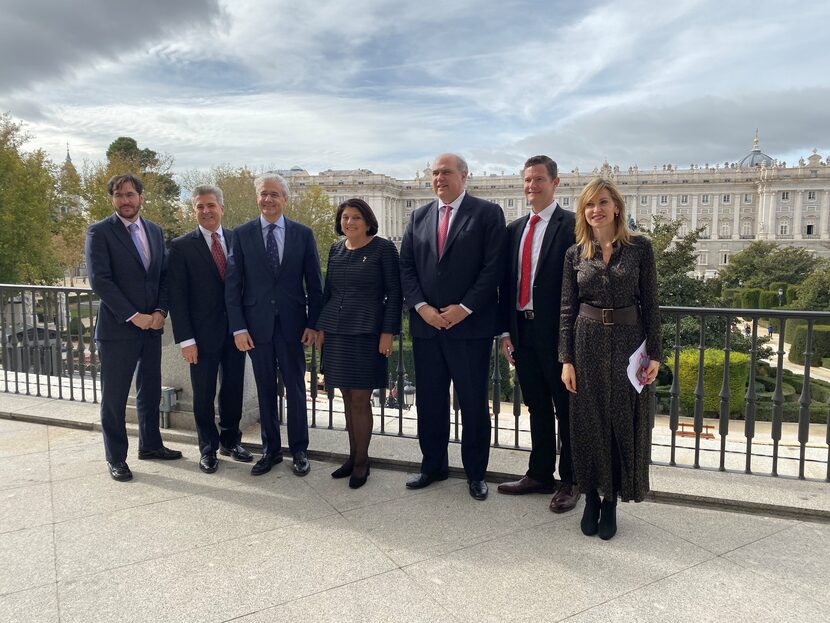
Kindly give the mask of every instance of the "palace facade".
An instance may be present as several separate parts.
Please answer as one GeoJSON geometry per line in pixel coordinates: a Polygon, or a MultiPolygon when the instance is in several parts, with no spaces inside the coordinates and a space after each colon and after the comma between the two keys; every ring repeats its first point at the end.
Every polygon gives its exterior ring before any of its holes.
{"type": "MultiPolygon", "coordinates": [[[[682,233],[704,227],[699,243],[697,274],[704,277],[713,276],[735,254],[755,240],[775,241],[780,244],[805,247],[821,256],[830,256],[830,157],[823,159],[816,151],[793,166],[775,160],[762,152],[756,135],[752,151],[739,161],[715,165],[691,165],[683,170],[672,164],[643,171],[636,166],[624,170],[606,163],[591,172],[561,172],[556,198],[563,208],[573,211],[580,191],[593,176],[600,175],[613,179],[624,195],[629,214],[640,228],[648,229],[654,217],[683,220],[682,233]]],[[[428,165],[411,179],[401,180],[367,170],[325,170],[315,176],[300,168],[279,172],[286,176],[294,193],[316,184],[323,188],[335,204],[351,197],[360,197],[370,205],[378,218],[380,233],[399,244],[411,211],[432,200],[431,169],[428,165]]],[[[471,193],[502,205],[508,223],[530,210],[523,194],[521,173],[468,176],[467,188],[471,193]]]]}

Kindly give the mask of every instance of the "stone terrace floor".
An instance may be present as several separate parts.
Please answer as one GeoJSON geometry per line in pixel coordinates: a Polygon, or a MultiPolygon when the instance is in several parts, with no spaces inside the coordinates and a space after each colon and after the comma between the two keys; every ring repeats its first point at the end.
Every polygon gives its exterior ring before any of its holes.
{"type": "MultiPolygon", "coordinates": [[[[185,459],[172,462],[138,461],[133,437],[129,462],[136,478],[127,484],[112,481],[104,469],[100,432],[65,427],[97,412],[96,406],[0,394],[0,417],[0,437],[0,622],[123,622],[401,621],[784,621],[830,621],[830,522],[830,486],[826,483],[653,467],[652,478],[658,499],[683,499],[674,490],[713,499],[754,502],[815,510],[816,523],[755,514],[650,502],[619,506],[619,533],[609,542],[583,536],[578,528],[582,504],[571,514],[555,515],[546,510],[549,496],[511,497],[496,494],[493,482],[487,502],[470,499],[464,480],[452,479],[415,492],[406,490],[402,471],[418,448],[412,440],[375,439],[373,450],[400,457],[382,463],[399,469],[373,468],[368,484],[356,492],[328,476],[334,464],[314,459],[309,476],[296,478],[286,462],[259,478],[250,477],[249,467],[221,457],[217,474],[201,474],[194,440],[185,433],[168,434],[167,445],[183,450],[185,459]],[[405,443],[408,453],[389,450],[395,441],[405,443]],[[21,421],[28,413],[39,422],[21,421]]],[[[495,451],[492,463],[504,474],[521,472],[527,454],[495,451]]],[[[345,440],[339,432],[312,430],[312,447],[340,446],[345,440]]]]}

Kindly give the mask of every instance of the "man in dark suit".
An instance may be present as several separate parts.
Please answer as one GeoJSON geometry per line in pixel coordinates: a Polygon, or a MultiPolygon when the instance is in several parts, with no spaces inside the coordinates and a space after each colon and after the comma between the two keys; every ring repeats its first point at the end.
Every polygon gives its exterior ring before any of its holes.
{"type": "Polygon", "coordinates": [[[251,470],[253,475],[264,474],[283,459],[277,415],[277,375],[278,369],[285,384],[289,449],[293,456],[293,472],[301,477],[311,470],[307,456],[308,437],[305,380],[305,346],[310,346],[316,339],[315,329],[322,305],[322,285],[319,258],[313,233],[308,227],[285,218],[283,212],[288,200],[288,184],[280,175],[266,174],[255,179],[259,217],[236,228],[227,271],[225,294],[230,329],[238,349],[250,354],[257,388],[264,454],[251,470]]]}
{"type": "Polygon", "coordinates": [[[525,162],[523,191],[532,209],[531,213],[512,222],[508,227],[505,243],[504,261],[508,268],[500,289],[501,351],[505,358],[516,367],[524,401],[529,410],[532,447],[527,474],[521,480],[500,484],[497,491],[508,494],[554,493],[549,509],[558,513],[570,510],[576,505],[579,494],[573,480],[571,453],[568,394],[561,379],[562,366],[557,359],[563,262],[566,250],[575,243],[575,214],[563,210],[553,198],[559,180],[556,162],[546,156],[533,156],[525,162]],[[559,433],[562,445],[559,463],[560,485],[556,487],[554,473],[556,465],[556,418],[559,423],[559,433]]]}
{"type": "Polygon", "coordinates": [[[206,185],[196,187],[191,194],[193,208],[198,224],[197,229],[174,240],[171,244],[168,263],[168,289],[174,338],[181,348],[183,358],[189,363],[193,395],[193,407],[200,448],[200,469],[206,473],[213,473],[218,469],[217,452],[243,462],[252,462],[253,455],[241,445],[241,432],[239,426],[242,410],[245,355],[237,349],[229,331],[224,294],[228,251],[232,245],[233,231],[221,226],[224,211],[223,194],[219,187],[206,185]],[[219,397],[219,432],[216,427],[214,405],[217,377],[221,373],[219,397]]]}
{"type": "Polygon", "coordinates": [[[471,496],[481,501],[487,497],[488,489],[484,479],[489,457],[490,419],[487,391],[490,351],[496,327],[497,289],[502,273],[500,260],[505,228],[503,212],[498,205],[466,194],[464,187],[468,171],[466,161],[454,154],[443,154],[435,160],[432,171],[432,187],[438,198],[414,211],[404,233],[400,257],[402,286],[406,304],[410,309],[410,331],[413,339],[419,443],[423,456],[420,473],[406,481],[407,487],[416,489],[447,478],[450,417],[449,385],[451,380],[460,405],[463,425],[461,454],[471,496]]]}
{"type": "Polygon", "coordinates": [[[90,285],[101,300],[94,334],[98,347],[102,388],[101,419],[106,459],[111,477],[120,481],[131,480],[132,474],[126,462],[128,443],[125,422],[126,405],[134,373],[136,378],[136,405],[139,427],[139,459],[179,459],[182,453],[163,447],[159,426],[159,409],[161,390],[161,336],[167,312],[167,298],[165,286],[166,258],[162,228],[139,216],[144,199],[142,182],[132,175],[119,175],[109,179],[107,189],[116,213],[90,226],[87,233],[85,253],[90,285]]]}

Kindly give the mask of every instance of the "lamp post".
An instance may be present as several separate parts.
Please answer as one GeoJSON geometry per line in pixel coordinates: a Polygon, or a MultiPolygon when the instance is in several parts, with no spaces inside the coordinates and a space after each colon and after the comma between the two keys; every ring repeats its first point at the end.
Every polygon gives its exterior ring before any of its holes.
{"type": "Polygon", "coordinates": [[[784,301],[784,292],[783,288],[779,288],[778,291],[778,297],[779,307],[783,307],[784,301]]]}

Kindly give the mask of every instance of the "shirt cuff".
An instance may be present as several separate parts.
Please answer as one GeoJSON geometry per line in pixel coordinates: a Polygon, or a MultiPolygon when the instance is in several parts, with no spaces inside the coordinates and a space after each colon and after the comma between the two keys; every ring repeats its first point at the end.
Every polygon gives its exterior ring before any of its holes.
{"type": "Polygon", "coordinates": [[[416,312],[417,311],[422,307],[428,304],[425,302],[421,302],[416,304],[415,304],[414,308],[416,312]]]}
{"type": "Polygon", "coordinates": [[[246,329],[241,329],[243,330],[238,330],[233,332],[233,336],[236,336],[244,333],[248,333],[248,330],[246,329]]]}
{"type": "Polygon", "coordinates": [[[196,345],[196,340],[194,339],[187,339],[189,340],[185,340],[180,343],[180,347],[183,349],[189,346],[196,345]]]}
{"type": "Polygon", "coordinates": [[[139,316],[139,312],[136,312],[128,318],[125,322],[128,323],[132,321],[138,314],[139,316]]]}
{"type": "Polygon", "coordinates": [[[468,315],[473,313],[473,310],[472,310],[463,304],[459,304],[468,314],[468,315]]]}

